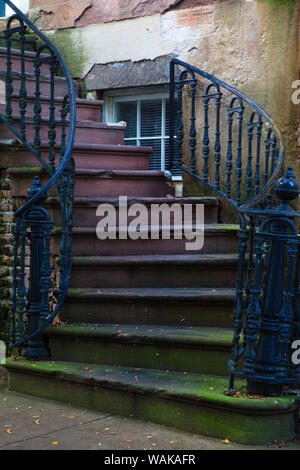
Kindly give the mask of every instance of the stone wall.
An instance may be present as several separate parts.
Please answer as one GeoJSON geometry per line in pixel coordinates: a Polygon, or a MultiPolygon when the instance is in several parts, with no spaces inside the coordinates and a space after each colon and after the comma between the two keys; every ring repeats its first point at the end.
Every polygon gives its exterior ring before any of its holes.
{"type": "Polygon", "coordinates": [[[0,340],[4,340],[8,345],[9,339],[10,326],[11,298],[12,279],[13,261],[13,203],[10,197],[10,183],[3,168],[0,168],[0,340]]]}
{"type": "MultiPolygon", "coordinates": [[[[296,145],[297,138],[296,133],[299,121],[299,107],[291,102],[292,82],[299,78],[300,58],[300,36],[299,32],[300,14],[300,2],[296,0],[225,0],[221,1],[205,0],[159,0],[150,2],[139,0],[83,0],[79,1],[31,0],[31,19],[44,28],[63,53],[74,77],[85,80],[87,89],[99,89],[103,86],[98,79],[103,73],[103,66],[122,68],[129,71],[116,87],[128,86],[128,80],[135,75],[131,66],[144,61],[152,61],[160,67],[172,55],[199,67],[241,90],[265,108],[277,123],[284,134],[287,145],[287,159],[289,163],[295,162],[297,152],[296,145]]],[[[300,168],[296,171],[300,177],[300,168]]],[[[140,86],[144,83],[133,83],[140,86]]]]}

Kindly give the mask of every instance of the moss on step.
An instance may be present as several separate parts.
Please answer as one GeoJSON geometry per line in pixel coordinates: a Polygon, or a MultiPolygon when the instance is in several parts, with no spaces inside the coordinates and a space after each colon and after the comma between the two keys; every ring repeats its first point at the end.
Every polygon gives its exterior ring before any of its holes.
{"type": "Polygon", "coordinates": [[[294,435],[295,398],[288,396],[284,397],[251,399],[247,397],[236,398],[224,395],[228,378],[152,370],[137,370],[133,368],[116,368],[105,365],[45,362],[33,363],[21,360],[17,361],[8,360],[7,366],[9,371],[9,386],[11,390],[45,398],[67,402],[75,405],[127,416],[131,415],[137,418],[151,420],[155,422],[173,426],[195,433],[222,438],[227,438],[234,441],[249,444],[266,444],[272,442],[292,439],[294,435]]]}
{"type": "Polygon", "coordinates": [[[124,366],[206,373],[220,375],[227,375],[227,363],[230,356],[233,332],[230,330],[219,328],[191,327],[159,327],[152,325],[108,325],[94,326],[68,325],[61,327],[49,327],[46,332],[49,337],[49,344],[52,358],[72,362],[89,362],[97,364],[109,364],[117,366],[124,366]]]}

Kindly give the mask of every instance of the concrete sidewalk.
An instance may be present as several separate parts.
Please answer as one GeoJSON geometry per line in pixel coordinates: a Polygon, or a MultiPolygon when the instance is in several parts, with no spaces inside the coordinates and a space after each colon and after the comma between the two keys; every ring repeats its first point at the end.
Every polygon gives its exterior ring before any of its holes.
{"type": "MultiPolygon", "coordinates": [[[[275,446],[265,447],[253,447],[224,442],[220,439],[213,439],[194,435],[170,428],[137,420],[75,407],[60,403],[22,395],[7,391],[6,372],[4,368],[0,366],[0,450],[125,450],[250,450],[279,449],[275,446]]],[[[279,448],[287,450],[300,450],[300,444],[292,443],[279,448]]]]}

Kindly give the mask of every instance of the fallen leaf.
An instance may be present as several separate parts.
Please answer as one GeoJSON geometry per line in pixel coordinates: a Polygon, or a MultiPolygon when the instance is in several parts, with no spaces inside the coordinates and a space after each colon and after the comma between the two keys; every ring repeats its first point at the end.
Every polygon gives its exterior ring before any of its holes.
{"type": "Polygon", "coordinates": [[[56,441],[54,441],[53,440],[52,445],[58,445],[60,443],[56,441]]]}

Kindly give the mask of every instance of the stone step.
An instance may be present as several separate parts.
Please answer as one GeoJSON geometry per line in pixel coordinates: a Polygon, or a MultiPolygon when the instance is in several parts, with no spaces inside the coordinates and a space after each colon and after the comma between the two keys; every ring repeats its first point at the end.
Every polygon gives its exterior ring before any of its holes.
{"type": "Polygon", "coordinates": [[[51,352],[51,358],[56,361],[79,362],[119,366],[191,372],[215,375],[228,375],[227,363],[231,353],[233,330],[224,328],[142,325],[128,325],[123,324],[90,325],[70,325],[47,328],[46,333],[49,339],[49,348],[51,352]]]}
{"type": "MultiPolygon", "coordinates": [[[[76,124],[75,143],[113,144],[114,145],[123,144],[125,125],[112,125],[87,121],[81,121],[77,120],[76,124]]],[[[26,138],[29,142],[34,140],[35,132],[33,119],[30,118],[26,118],[26,138]]],[[[43,142],[48,140],[49,124],[47,119],[42,118],[40,128],[40,138],[43,142]]],[[[15,139],[15,135],[1,120],[0,125],[0,134],[2,139],[15,139]]],[[[61,124],[61,120],[57,120],[55,129],[56,135],[56,141],[60,146],[62,128],[61,124]]],[[[20,120],[15,116],[12,121],[12,125],[19,131],[20,120]]],[[[68,134],[68,124],[67,122],[66,131],[68,134]]]]}
{"type": "MultiPolygon", "coordinates": [[[[75,227],[73,230],[73,256],[127,256],[136,255],[189,254],[197,253],[200,254],[229,254],[237,252],[238,242],[238,226],[228,226],[220,224],[210,224],[204,227],[204,244],[202,247],[200,234],[197,242],[196,234],[192,240],[187,240],[184,235],[184,228],[180,227],[182,236],[182,239],[174,239],[174,233],[173,226],[170,227],[170,237],[167,239],[163,239],[163,228],[168,228],[160,226],[156,227],[159,239],[151,239],[151,230],[153,226],[147,228],[144,234],[149,239],[131,239],[128,234],[126,239],[120,239],[120,231],[116,228],[116,239],[110,239],[100,240],[97,236],[96,231],[96,227],[75,227]]],[[[54,230],[53,245],[53,253],[58,255],[60,243],[60,228],[58,227],[54,230]]]]}
{"type": "MultiPolygon", "coordinates": [[[[165,174],[159,171],[117,170],[104,170],[76,169],[75,197],[116,196],[120,194],[139,196],[150,196],[155,195],[159,197],[174,193],[174,188],[165,174]]],[[[49,180],[49,175],[40,167],[26,167],[24,168],[8,168],[7,171],[11,178],[11,193],[12,197],[21,197],[26,195],[27,189],[31,184],[35,175],[39,176],[42,186],[49,180]]],[[[56,195],[56,187],[49,192],[49,196],[56,195]]]]}
{"type": "MultiPolygon", "coordinates": [[[[67,83],[65,78],[56,76],[55,79],[55,97],[64,97],[68,92],[68,88],[67,83]]],[[[50,80],[48,74],[41,74],[39,82],[39,90],[42,96],[50,96],[50,80]]],[[[26,91],[28,95],[33,95],[36,90],[36,79],[34,73],[26,73],[26,91]]],[[[19,94],[20,90],[21,82],[21,73],[17,72],[12,72],[12,81],[13,93],[19,94]]],[[[5,69],[0,69],[0,82],[3,82],[2,87],[6,86],[5,85],[6,74],[5,69]]],[[[78,94],[78,82],[73,81],[76,97],[78,94]]]]}
{"type": "MultiPolygon", "coordinates": [[[[8,359],[6,367],[9,371],[9,388],[13,391],[52,400],[62,401],[77,406],[147,420],[161,424],[175,427],[190,432],[238,442],[249,445],[262,444],[293,440],[295,433],[296,399],[294,396],[262,398],[253,398],[246,396],[232,397],[225,394],[228,383],[228,378],[207,375],[136,368],[78,363],[46,361],[36,362],[8,359]]],[[[245,383],[237,380],[237,387],[242,387],[245,383]]]]}
{"type": "MultiPolygon", "coordinates": [[[[204,219],[206,224],[214,223],[218,223],[220,204],[217,198],[209,197],[189,198],[163,197],[157,198],[151,197],[145,198],[141,197],[137,198],[130,196],[127,200],[127,208],[131,207],[135,204],[142,204],[146,209],[148,213],[148,224],[151,224],[151,208],[153,205],[168,209],[175,204],[182,214],[181,220],[184,221],[184,204],[193,205],[193,223],[195,223],[196,217],[195,210],[195,206],[199,204],[204,204],[204,219]]],[[[74,212],[73,221],[74,227],[96,227],[97,224],[103,217],[96,215],[97,208],[101,205],[109,204],[115,208],[117,227],[119,226],[119,197],[104,198],[91,198],[83,197],[74,199],[74,212]]],[[[49,198],[48,202],[52,209],[51,212],[52,220],[55,220],[57,225],[60,225],[62,216],[58,198],[49,198]]],[[[173,225],[174,219],[174,213],[170,211],[170,216],[166,215],[173,225]]],[[[127,216],[130,223],[136,216],[127,216]]]]}
{"type": "MultiPolygon", "coordinates": [[[[26,32],[25,35],[25,51],[31,51],[36,52],[38,45],[37,47],[37,43],[38,39],[34,32],[32,33],[26,32]]],[[[15,36],[14,35],[11,42],[11,46],[12,50],[20,51],[21,47],[20,40],[15,36]]],[[[6,50],[6,40],[4,34],[4,30],[2,30],[0,34],[0,46],[2,47],[5,52],[6,50]]]]}
{"type": "MultiPolygon", "coordinates": [[[[152,147],[141,147],[124,145],[104,144],[74,143],[72,155],[75,161],[76,168],[114,170],[149,170],[149,158],[152,152],[152,147]]],[[[38,160],[23,145],[19,144],[14,140],[2,140],[0,143],[1,152],[0,159],[1,168],[37,166],[38,160]]],[[[40,147],[42,157],[47,162],[49,153],[49,146],[48,142],[42,142],[40,147]]],[[[56,145],[56,166],[59,162],[60,158],[60,148],[56,145]]],[[[34,142],[29,142],[32,146],[34,142]]]]}
{"type": "MultiPolygon", "coordinates": [[[[76,114],[78,120],[85,120],[97,122],[100,122],[102,117],[102,111],[103,101],[97,100],[89,100],[76,98],[76,114]]],[[[50,101],[49,96],[40,96],[41,114],[45,120],[49,118],[49,109],[50,101]]],[[[27,106],[26,107],[26,117],[33,117],[34,113],[34,106],[36,101],[34,95],[31,94],[26,97],[27,106]]],[[[12,109],[14,115],[20,115],[20,100],[19,95],[14,93],[12,97],[12,109]]],[[[63,98],[55,98],[55,115],[56,119],[61,119],[61,113],[63,98]]],[[[0,112],[5,113],[6,104],[0,103],[0,112]]]]}
{"type": "Polygon", "coordinates": [[[233,311],[235,290],[227,288],[129,288],[102,288],[69,289],[66,300],[60,315],[60,319],[69,323],[116,324],[122,323],[132,324],[183,326],[203,326],[231,328],[233,323],[233,311]]]}
{"type": "MultiPolygon", "coordinates": [[[[21,52],[19,49],[15,49],[11,48],[11,70],[14,72],[21,72],[22,63],[21,52]]],[[[36,56],[36,52],[32,51],[25,51],[25,62],[24,60],[25,66],[25,73],[34,73],[34,61],[36,56]]],[[[0,53],[0,71],[7,71],[7,48],[3,46],[1,40],[0,53]]],[[[49,64],[42,64],[40,67],[40,72],[43,74],[50,74],[49,68],[49,64]]],[[[46,58],[50,56],[47,54],[40,54],[40,58],[46,58]]]]}
{"type": "Polygon", "coordinates": [[[146,287],[150,288],[163,287],[234,287],[237,275],[237,254],[188,254],[184,255],[167,255],[99,256],[73,257],[70,288],[85,288],[146,287]]]}

